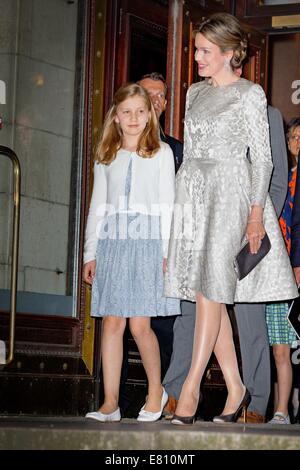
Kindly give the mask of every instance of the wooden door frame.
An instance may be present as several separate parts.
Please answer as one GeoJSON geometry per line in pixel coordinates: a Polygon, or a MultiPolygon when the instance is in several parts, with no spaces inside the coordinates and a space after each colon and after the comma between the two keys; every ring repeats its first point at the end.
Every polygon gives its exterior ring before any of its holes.
{"type": "Polygon", "coordinates": [[[128,60],[130,52],[130,36],[132,21],[146,22],[154,27],[158,24],[156,14],[158,8],[159,16],[160,23],[167,29],[168,23],[168,16],[165,7],[168,2],[167,0],[153,1],[153,5],[155,5],[155,10],[151,6],[150,2],[146,3],[139,0],[115,0],[108,2],[107,8],[107,23],[109,26],[107,29],[106,40],[105,83],[103,113],[106,113],[117,89],[128,81],[128,60]]]}

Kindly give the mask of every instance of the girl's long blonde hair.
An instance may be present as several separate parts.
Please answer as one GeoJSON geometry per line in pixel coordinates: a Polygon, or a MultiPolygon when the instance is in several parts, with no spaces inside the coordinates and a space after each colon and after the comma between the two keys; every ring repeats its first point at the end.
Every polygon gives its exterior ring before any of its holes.
{"type": "Polygon", "coordinates": [[[128,98],[138,96],[143,99],[147,107],[148,111],[150,111],[149,120],[139,139],[136,152],[143,158],[151,158],[160,149],[159,138],[159,133],[158,120],[150,98],[146,90],[137,84],[127,84],[116,91],[113,102],[105,118],[100,140],[96,148],[95,155],[95,161],[108,165],[116,158],[116,154],[122,145],[123,135],[119,124],[115,122],[116,113],[119,105],[128,98]]]}

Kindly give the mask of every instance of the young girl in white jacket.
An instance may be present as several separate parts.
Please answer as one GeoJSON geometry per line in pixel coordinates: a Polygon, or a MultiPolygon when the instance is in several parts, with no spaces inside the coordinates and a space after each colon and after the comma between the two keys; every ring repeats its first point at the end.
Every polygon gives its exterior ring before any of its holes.
{"type": "Polygon", "coordinates": [[[104,402],[98,411],[88,413],[86,417],[102,421],[119,421],[121,417],[118,405],[120,380],[123,352],[123,337],[127,319],[131,333],[138,347],[148,380],[148,392],[147,399],[138,416],[138,421],[155,421],[159,419],[168,398],[161,381],[159,344],[150,324],[151,317],[181,314],[179,300],[163,297],[163,275],[166,261],[175,190],[175,174],[173,154],[169,146],[159,140],[158,122],[148,94],[140,85],[131,84],[121,88],[116,92],[113,103],[106,117],[100,142],[97,148],[94,170],[94,185],[87,223],[84,256],[84,280],[92,286],[92,299],[91,316],[103,317],[101,347],[104,387],[104,402]]]}

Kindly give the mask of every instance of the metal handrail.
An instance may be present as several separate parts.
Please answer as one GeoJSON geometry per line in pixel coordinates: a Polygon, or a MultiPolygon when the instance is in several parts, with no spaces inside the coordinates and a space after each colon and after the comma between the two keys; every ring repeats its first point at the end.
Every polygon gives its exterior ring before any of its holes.
{"type": "Polygon", "coordinates": [[[14,205],[13,212],[13,229],[12,252],[11,286],[10,303],[10,318],[9,341],[9,354],[4,364],[8,364],[13,361],[14,355],[15,329],[16,307],[17,280],[18,274],[18,258],[19,236],[20,206],[20,194],[21,172],[19,160],[14,151],[7,147],[0,145],[0,155],[4,155],[10,159],[13,165],[14,176],[13,185],[13,201],[14,205]]]}

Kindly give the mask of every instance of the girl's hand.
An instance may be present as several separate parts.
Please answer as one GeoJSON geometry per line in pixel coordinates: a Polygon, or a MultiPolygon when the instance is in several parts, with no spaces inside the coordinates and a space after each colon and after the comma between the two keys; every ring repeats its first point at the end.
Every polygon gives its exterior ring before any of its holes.
{"type": "Polygon", "coordinates": [[[265,229],[263,223],[259,221],[256,221],[249,219],[247,226],[246,232],[246,236],[249,242],[250,246],[250,252],[255,255],[258,251],[260,247],[262,238],[264,237],[265,233],[265,229]]]}
{"type": "Polygon", "coordinates": [[[165,275],[167,268],[167,258],[163,258],[163,272],[165,275]]]}
{"type": "Polygon", "coordinates": [[[96,260],[94,260],[87,262],[83,267],[83,278],[84,282],[88,283],[88,284],[92,285],[93,280],[95,275],[96,267],[96,260]]]}

